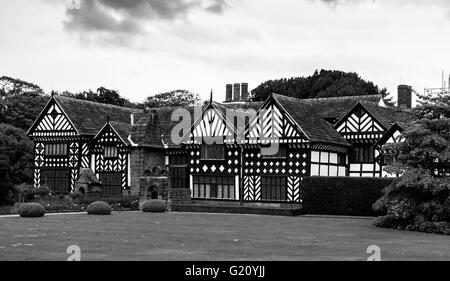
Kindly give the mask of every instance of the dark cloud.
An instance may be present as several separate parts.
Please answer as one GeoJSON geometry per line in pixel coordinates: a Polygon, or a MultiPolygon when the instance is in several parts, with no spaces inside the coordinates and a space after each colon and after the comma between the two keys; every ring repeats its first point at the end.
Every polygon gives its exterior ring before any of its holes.
{"type": "Polygon", "coordinates": [[[116,34],[126,34],[131,35],[145,32],[144,25],[150,21],[155,20],[162,20],[171,21],[179,19],[185,19],[190,12],[194,10],[203,10],[209,13],[222,14],[226,5],[225,0],[126,0],[79,0],[81,3],[81,9],[66,8],[67,19],[64,23],[66,30],[84,33],[98,32],[116,34]]]}
{"type": "Polygon", "coordinates": [[[227,6],[225,0],[216,0],[206,8],[207,11],[218,14],[223,14],[224,11],[227,6]]]}

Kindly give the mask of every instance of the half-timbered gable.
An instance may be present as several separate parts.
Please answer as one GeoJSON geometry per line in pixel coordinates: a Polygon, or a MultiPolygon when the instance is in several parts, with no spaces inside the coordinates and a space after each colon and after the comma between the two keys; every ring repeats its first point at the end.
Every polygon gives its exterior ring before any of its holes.
{"type": "Polygon", "coordinates": [[[237,200],[240,198],[239,190],[240,186],[240,178],[241,152],[240,148],[236,143],[236,138],[237,134],[233,121],[227,119],[226,107],[211,101],[204,110],[199,118],[193,123],[191,132],[186,146],[189,154],[189,168],[190,178],[189,180],[193,198],[202,199],[214,199],[237,200]]]}
{"type": "Polygon", "coordinates": [[[117,195],[122,194],[122,190],[126,191],[130,188],[129,175],[130,147],[131,145],[129,139],[131,125],[112,121],[105,124],[105,125],[93,140],[91,147],[92,147],[92,169],[101,183],[102,193],[110,195],[117,195]]]}
{"type": "Polygon", "coordinates": [[[258,111],[257,116],[249,122],[246,132],[246,142],[243,153],[243,198],[247,201],[292,202],[301,202],[301,184],[304,178],[311,175],[340,175],[345,176],[345,161],[344,163],[348,144],[325,120],[318,118],[312,106],[297,99],[273,94],[266,101],[258,111]],[[315,159],[318,152],[319,157],[315,159]]]}
{"type": "Polygon", "coordinates": [[[411,118],[411,114],[398,109],[399,108],[380,107],[370,103],[357,102],[351,110],[340,119],[334,126],[339,133],[353,146],[349,155],[349,176],[360,176],[375,177],[386,176],[383,172],[383,166],[387,165],[383,162],[381,148],[388,140],[396,140],[401,134],[401,128],[396,122],[403,122],[411,118]]]}
{"type": "Polygon", "coordinates": [[[67,193],[74,190],[75,183],[79,175],[80,168],[91,168],[91,157],[90,144],[93,138],[100,130],[110,116],[111,121],[130,122],[131,113],[135,110],[66,97],[53,95],[39,116],[30,128],[27,134],[35,141],[34,186],[38,187],[42,184],[48,185],[53,192],[67,193]]]}
{"type": "Polygon", "coordinates": [[[384,135],[387,130],[388,122],[382,122],[373,112],[369,110],[367,104],[365,107],[362,103],[358,102],[344,117],[335,124],[336,129],[348,142],[352,144],[352,148],[349,155],[349,176],[367,176],[372,177],[377,176],[381,176],[381,166],[375,160],[375,151],[373,147],[376,142],[384,135]]]}

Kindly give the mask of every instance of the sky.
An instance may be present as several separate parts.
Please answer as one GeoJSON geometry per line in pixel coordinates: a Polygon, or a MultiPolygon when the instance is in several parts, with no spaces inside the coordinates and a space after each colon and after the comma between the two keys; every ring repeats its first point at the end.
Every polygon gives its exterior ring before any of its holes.
{"type": "Polygon", "coordinates": [[[47,92],[52,90],[77,92],[102,86],[117,90],[131,101],[142,101],[145,97],[170,90],[183,89],[192,91],[207,99],[212,89],[216,101],[225,100],[225,87],[226,83],[247,82],[251,90],[266,80],[311,75],[317,69],[329,69],[356,72],[364,79],[372,81],[381,88],[386,87],[396,99],[397,85],[408,84],[421,94],[425,87],[441,87],[442,70],[447,78],[450,73],[450,50],[450,1],[446,0],[16,0],[12,1],[0,0],[0,74],[17,78],[38,84],[47,92]]]}

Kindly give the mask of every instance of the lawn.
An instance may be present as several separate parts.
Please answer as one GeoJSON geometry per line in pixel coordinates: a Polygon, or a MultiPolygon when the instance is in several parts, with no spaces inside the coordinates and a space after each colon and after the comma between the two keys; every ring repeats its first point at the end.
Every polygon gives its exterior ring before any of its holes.
{"type": "Polygon", "coordinates": [[[175,213],[158,214],[134,212],[115,212],[109,216],[91,216],[83,213],[73,214],[51,215],[36,219],[15,217],[0,217],[0,260],[67,260],[66,248],[71,245],[78,245],[81,249],[81,260],[319,260],[365,260],[369,256],[366,252],[368,246],[373,244],[381,247],[381,260],[450,260],[450,236],[392,230],[376,228],[371,225],[371,218],[345,218],[310,216],[289,217],[227,214],[175,213]]]}

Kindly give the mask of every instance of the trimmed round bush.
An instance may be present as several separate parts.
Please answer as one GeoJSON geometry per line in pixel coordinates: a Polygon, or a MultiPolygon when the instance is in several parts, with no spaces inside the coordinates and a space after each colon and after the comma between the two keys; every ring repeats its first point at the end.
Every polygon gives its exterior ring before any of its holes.
{"type": "Polygon", "coordinates": [[[19,206],[18,211],[19,215],[22,217],[41,217],[45,215],[45,208],[40,203],[36,203],[34,202],[32,203],[24,203],[19,206]]]}
{"type": "Polygon", "coordinates": [[[112,208],[107,202],[101,201],[96,201],[88,205],[87,209],[87,213],[89,214],[100,215],[107,215],[111,214],[112,210],[112,208]]]}
{"type": "Polygon", "coordinates": [[[166,211],[166,205],[165,201],[161,200],[147,200],[149,201],[145,201],[142,206],[142,211],[145,212],[159,212],[161,213],[166,211]]]}

